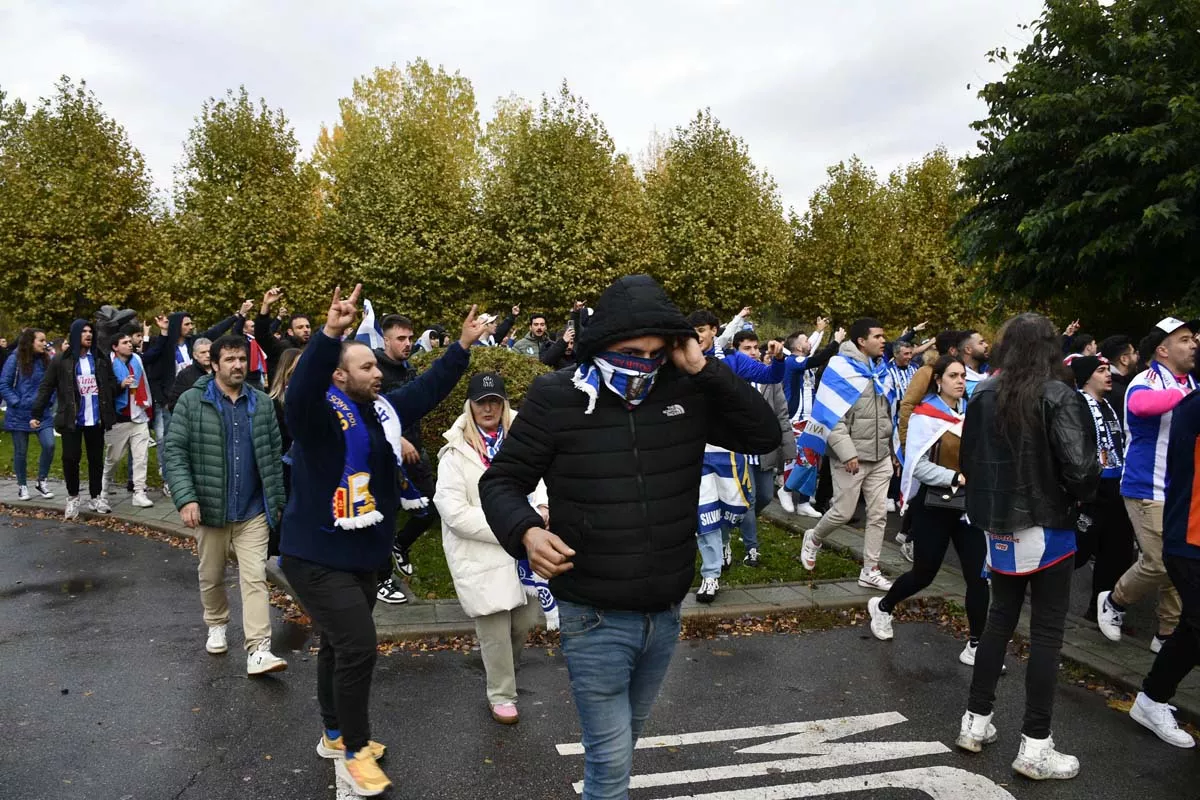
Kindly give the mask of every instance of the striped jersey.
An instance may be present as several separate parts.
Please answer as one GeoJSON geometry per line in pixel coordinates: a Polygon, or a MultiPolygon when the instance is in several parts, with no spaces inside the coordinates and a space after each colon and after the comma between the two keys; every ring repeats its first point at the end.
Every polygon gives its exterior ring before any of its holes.
{"type": "Polygon", "coordinates": [[[987,565],[989,570],[1007,575],[1022,575],[1041,571],[1073,556],[1076,550],[1075,530],[1035,526],[1011,533],[987,532],[987,565]]]}
{"type": "Polygon", "coordinates": [[[1125,396],[1126,424],[1128,439],[1121,489],[1122,496],[1136,499],[1165,501],[1168,444],[1173,411],[1155,416],[1139,416],[1130,409],[1130,400],[1139,392],[1187,392],[1196,389],[1195,381],[1188,375],[1182,382],[1156,362],[1151,361],[1148,369],[1137,375],[1130,383],[1125,396]]]}

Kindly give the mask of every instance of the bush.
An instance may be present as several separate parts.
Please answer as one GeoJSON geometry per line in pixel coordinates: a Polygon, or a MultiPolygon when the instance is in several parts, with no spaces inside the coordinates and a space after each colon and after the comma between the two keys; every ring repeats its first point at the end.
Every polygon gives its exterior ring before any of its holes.
{"type": "MultiPolygon", "coordinates": [[[[421,420],[422,438],[426,449],[434,460],[444,441],[442,435],[449,428],[462,412],[466,397],[469,378],[479,372],[495,372],[503,376],[512,406],[518,408],[529,386],[536,377],[552,370],[537,359],[517,353],[502,347],[472,347],[471,352],[471,362],[465,375],[443,402],[421,420]]],[[[421,353],[413,357],[412,363],[421,372],[442,353],[438,351],[434,353],[421,353]]]]}

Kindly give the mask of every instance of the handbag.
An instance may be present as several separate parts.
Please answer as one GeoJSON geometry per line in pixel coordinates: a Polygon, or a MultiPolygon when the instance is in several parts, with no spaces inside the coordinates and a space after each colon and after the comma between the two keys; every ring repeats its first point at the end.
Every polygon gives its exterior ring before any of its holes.
{"type": "Polygon", "coordinates": [[[926,486],[925,507],[950,510],[962,513],[966,511],[966,494],[959,491],[960,486],[938,487],[926,486]]]}

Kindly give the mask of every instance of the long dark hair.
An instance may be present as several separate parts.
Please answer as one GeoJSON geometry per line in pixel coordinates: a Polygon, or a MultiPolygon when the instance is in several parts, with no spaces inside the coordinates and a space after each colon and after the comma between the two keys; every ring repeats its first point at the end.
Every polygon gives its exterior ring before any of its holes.
{"type": "MultiPolygon", "coordinates": [[[[23,330],[18,339],[17,348],[17,362],[19,371],[26,376],[32,375],[35,359],[39,357],[34,351],[33,347],[37,334],[44,332],[39,329],[30,328],[23,330]]],[[[40,357],[44,365],[48,363],[50,359],[49,344],[40,357]]]]}
{"type": "Polygon", "coordinates": [[[1026,312],[1009,319],[1002,327],[992,360],[993,369],[998,370],[996,394],[996,426],[1009,442],[1015,445],[1027,431],[1042,427],[1041,400],[1044,387],[1047,382],[1055,379],[1062,364],[1061,341],[1051,321],[1042,315],[1026,312]]]}

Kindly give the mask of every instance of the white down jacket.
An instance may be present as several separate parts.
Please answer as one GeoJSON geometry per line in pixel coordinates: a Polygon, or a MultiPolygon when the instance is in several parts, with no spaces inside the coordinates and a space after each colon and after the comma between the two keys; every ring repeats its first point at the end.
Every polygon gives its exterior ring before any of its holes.
{"type": "MultiPolygon", "coordinates": [[[[487,523],[479,500],[478,483],[485,470],[480,457],[463,438],[464,425],[471,424],[463,414],[443,436],[447,441],[439,453],[438,476],[434,501],[441,519],[443,548],[459,601],[465,613],[472,618],[524,606],[528,599],[518,577],[516,562],[499,544],[487,523]]],[[[546,485],[540,482],[530,500],[536,506],[548,504],[546,485]]]]}

